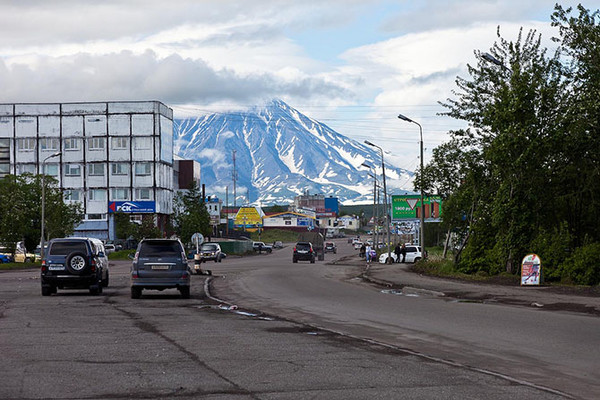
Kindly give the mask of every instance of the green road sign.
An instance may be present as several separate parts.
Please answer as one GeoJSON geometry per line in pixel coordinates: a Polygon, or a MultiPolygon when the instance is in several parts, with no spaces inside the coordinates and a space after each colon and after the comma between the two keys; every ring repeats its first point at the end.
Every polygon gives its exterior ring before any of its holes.
{"type": "MultiPolygon", "coordinates": [[[[421,206],[420,195],[392,195],[392,220],[415,219],[420,218],[421,206]]],[[[441,216],[442,212],[442,201],[440,196],[430,196],[424,198],[425,212],[425,219],[429,220],[433,219],[438,221],[441,216]]]]}

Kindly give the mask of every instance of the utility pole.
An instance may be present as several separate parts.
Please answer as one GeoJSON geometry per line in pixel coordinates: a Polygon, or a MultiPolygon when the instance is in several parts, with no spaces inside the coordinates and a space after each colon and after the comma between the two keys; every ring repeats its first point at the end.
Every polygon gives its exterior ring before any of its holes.
{"type": "Polygon", "coordinates": [[[236,150],[232,150],[233,168],[232,174],[233,186],[233,206],[235,209],[236,205],[236,183],[237,179],[236,160],[236,150]]]}

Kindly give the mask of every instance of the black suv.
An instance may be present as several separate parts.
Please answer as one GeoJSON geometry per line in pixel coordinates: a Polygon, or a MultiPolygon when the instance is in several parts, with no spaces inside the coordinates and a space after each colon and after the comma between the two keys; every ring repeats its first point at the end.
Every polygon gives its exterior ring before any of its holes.
{"type": "Polygon", "coordinates": [[[295,246],[293,250],[293,263],[297,263],[299,260],[304,261],[310,261],[311,263],[315,263],[315,252],[311,243],[309,242],[298,242],[295,246]]]}
{"type": "Polygon", "coordinates": [[[187,260],[183,246],[179,240],[175,239],[144,239],[139,244],[133,261],[131,273],[131,298],[137,299],[141,297],[142,291],[144,289],[162,290],[170,288],[174,288],[179,290],[182,298],[190,298],[190,273],[187,260]]]}
{"type": "Polygon", "coordinates": [[[102,288],[108,286],[109,276],[108,262],[101,240],[89,238],[61,238],[50,240],[42,261],[41,274],[41,288],[43,296],[48,296],[60,289],[89,289],[90,294],[96,295],[102,293],[102,288]]]}

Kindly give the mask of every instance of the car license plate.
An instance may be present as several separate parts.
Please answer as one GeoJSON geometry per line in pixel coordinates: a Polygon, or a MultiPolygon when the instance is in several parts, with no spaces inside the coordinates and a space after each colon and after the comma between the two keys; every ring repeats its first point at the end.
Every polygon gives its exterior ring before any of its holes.
{"type": "Polygon", "coordinates": [[[170,266],[168,265],[152,265],[151,269],[154,270],[166,270],[170,269],[170,266]]]}
{"type": "Polygon", "coordinates": [[[65,269],[64,265],[60,264],[55,264],[57,265],[49,265],[48,269],[51,271],[58,270],[63,270],[65,269]]]}

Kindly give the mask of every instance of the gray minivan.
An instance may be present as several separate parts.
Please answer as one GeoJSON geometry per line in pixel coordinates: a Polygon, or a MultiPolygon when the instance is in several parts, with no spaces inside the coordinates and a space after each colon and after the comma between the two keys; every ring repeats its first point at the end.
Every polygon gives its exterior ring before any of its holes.
{"type": "Polygon", "coordinates": [[[183,246],[178,239],[143,239],[139,244],[132,264],[131,277],[131,298],[135,299],[140,298],[143,289],[162,290],[170,288],[178,289],[182,298],[190,298],[190,273],[187,260],[183,246]]]}

